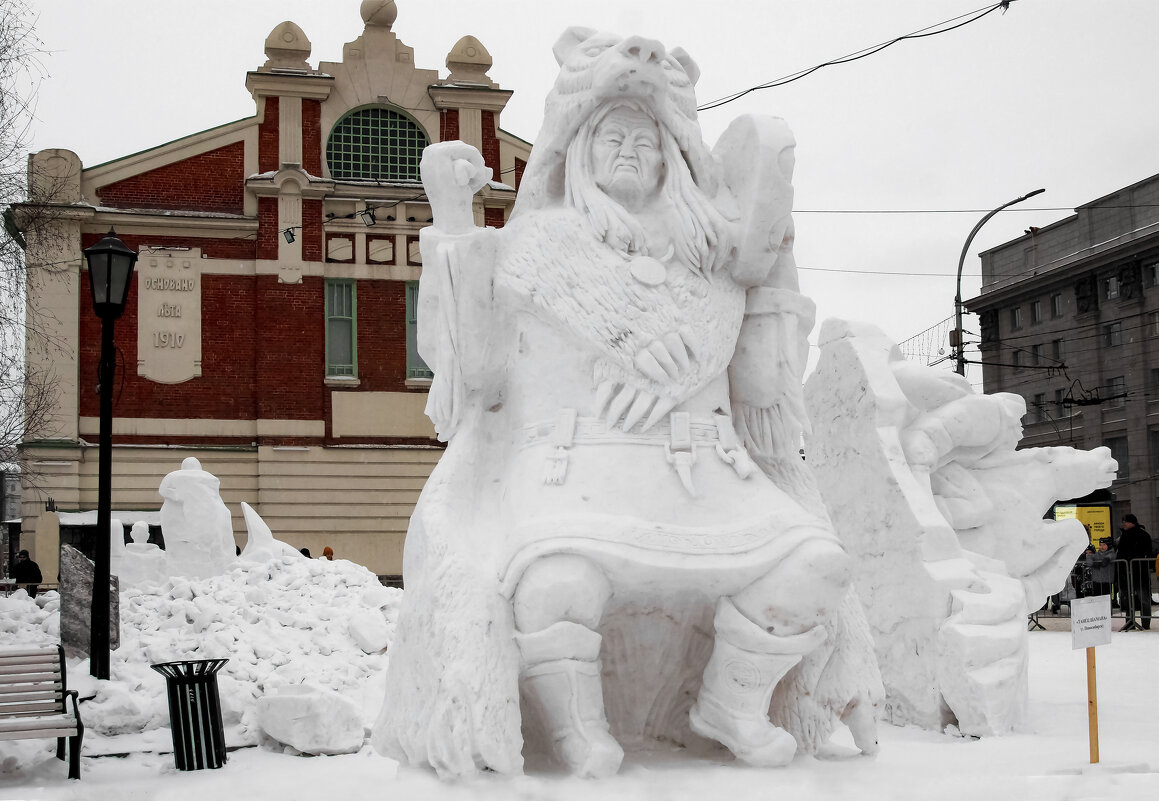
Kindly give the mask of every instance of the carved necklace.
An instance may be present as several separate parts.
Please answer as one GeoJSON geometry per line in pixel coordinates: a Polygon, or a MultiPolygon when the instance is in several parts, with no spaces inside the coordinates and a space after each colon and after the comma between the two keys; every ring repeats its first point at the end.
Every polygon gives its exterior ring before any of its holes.
{"type": "Polygon", "coordinates": [[[674,253],[674,246],[670,243],[667,251],[660,260],[647,255],[630,255],[628,266],[629,271],[633,278],[640,283],[650,287],[659,286],[667,281],[667,267],[664,262],[671,258],[674,253]]]}

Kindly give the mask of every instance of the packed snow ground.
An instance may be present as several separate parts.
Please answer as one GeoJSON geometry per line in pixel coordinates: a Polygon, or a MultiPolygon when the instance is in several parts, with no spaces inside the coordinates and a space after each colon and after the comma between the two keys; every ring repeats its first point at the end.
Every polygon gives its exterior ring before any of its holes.
{"type": "MultiPolygon", "coordinates": [[[[52,758],[54,741],[0,741],[0,800],[203,801],[208,798],[295,799],[388,797],[399,799],[591,799],[660,799],[675,801],[726,797],[872,801],[947,800],[1034,801],[1159,798],[1159,631],[1115,635],[1112,645],[1097,649],[1101,765],[1089,765],[1085,653],[1072,650],[1069,632],[1035,632],[1031,635],[1030,708],[1027,723],[1015,735],[978,740],[882,725],[880,754],[857,757],[850,738],[841,736],[822,758],[799,756],[788,769],[762,770],[743,766],[720,754],[694,755],[677,749],[629,755],[619,776],[594,783],[544,771],[513,779],[490,775],[455,784],[441,783],[431,772],[400,766],[365,747],[356,755],[305,757],[264,737],[255,721],[256,699],[280,687],[305,682],[335,690],[359,704],[369,730],[381,702],[386,653],[374,649],[374,616],[384,621],[389,640],[401,593],[380,587],[371,573],[348,562],[282,558],[263,565],[243,563],[224,576],[202,581],[173,580],[161,587],[130,591],[122,596],[122,646],[112,657],[112,681],[99,683],[87,676],[88,662],[70,663],[70,684],[92,699],[81,704],[87,730],[80,782],[68,781],[66,764],[52,758]],[[183,773],[173,767],[164,679],[147,666],[156,661],[229,657],[219,679],[230,755],[224,768],[183,773]]],[[[55,592],[32,601],[21,592],[0,600],[0,647],[55,642],[59,629],[55,592]]]]}

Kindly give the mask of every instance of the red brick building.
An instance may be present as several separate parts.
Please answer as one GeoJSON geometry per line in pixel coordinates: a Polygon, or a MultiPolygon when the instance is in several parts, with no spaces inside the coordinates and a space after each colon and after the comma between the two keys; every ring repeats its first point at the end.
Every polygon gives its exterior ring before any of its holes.
{"type": "Polygon", "coordinates": [[[496,178],[476,198],[477,222],[500,227],[509,213],[530,144],[501,130],[500,115],[511,94],[488,79],[491,57],[474,37],[461,38],[445,61],[450,76],[415,67],[413,50],[396,38],[394,2],[363,2],[363,35],[344,46],[342,62],[309,66],[310,42],[291,21],[277,26],[265,41],[266,62],[243,77],[255,100],[255,115],[97,166],[85,167],[69,150],[45,150],[30,156],[30,208],[51,209],[51,230],[27,230],[31,304],[47,317],[64,352],[29,346],[29,361],[54,368],[62,391],[52,429],[30,433],[26,449],[36,483],[24,488],[24,537],[47,574],[55,574],[58,515],[44,511],[49,497],[58,511],[95,509],[98,400],[95,378],[100,340],[81,252],[111,229],[139,255],[134,291],[116,328],[118,373],[114,404],[113,504],[115,513],[160,508],[159,480],[191,454],[219,478],[241,544],[245,538],[239,501],[253,505],[280,538],[319,554],[325,545],[385,576],[401,573],[402,543],[411,508],[441,449],[423,412],[430,375],[414,348],[414,295],[422,266],[417,233],[432,219],[417,172],[422,146],[457,138],[479,147],[496,178]]]}

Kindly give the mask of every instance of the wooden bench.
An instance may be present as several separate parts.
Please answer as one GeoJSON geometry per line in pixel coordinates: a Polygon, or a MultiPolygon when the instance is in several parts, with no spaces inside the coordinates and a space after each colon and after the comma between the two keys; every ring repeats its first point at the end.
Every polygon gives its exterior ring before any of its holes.
{"type": "Polygon", "coordinates": [[[81,744],[84,729],[77,704],[77,692],[66,688],[66,671],[63,648],[59,646],[24,649],[0,649],[0,740],[58,738],[56,758],[64,760],[65,739],[69,739],[69,779],[79,779],[81,744]],[[66,706],[66,699],[71,700],[71,713],[66,706]]]}

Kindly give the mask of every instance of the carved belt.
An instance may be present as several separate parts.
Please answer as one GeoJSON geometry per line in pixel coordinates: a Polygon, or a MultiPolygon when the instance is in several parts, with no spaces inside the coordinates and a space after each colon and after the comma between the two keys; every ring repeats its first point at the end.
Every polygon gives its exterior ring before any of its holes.
{"type": "Polygon", "coordinates": [[[712,447],[721,460],[732,467],[740,478],[747,479],[757,468],[743,447],[728,415],[714,414],[711,420],[700,419],[694,420],[689,412],[672,412],[666,422],[661,422],[647,432],[630,432],[608,425],[603,418],[578,416],[576,409],[562,409],[557,419],[526,426],[522,429],[519,447],[523,449],[548,442],[555,447],[546,460],[544,484],[560,485],[565,482],[570,451],[575,445],[628,444],[663,447],[666,461],[673,467],[690,496],[697,495],[692,480],[692,466],[697,460],[697,447],[712,447]]]}

